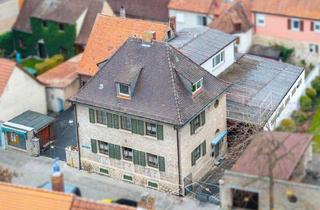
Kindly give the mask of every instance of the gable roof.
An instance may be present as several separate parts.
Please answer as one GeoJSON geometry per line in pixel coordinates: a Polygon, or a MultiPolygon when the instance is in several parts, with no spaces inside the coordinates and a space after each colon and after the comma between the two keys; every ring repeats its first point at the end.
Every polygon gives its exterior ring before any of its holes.
{"type": "Polygon", "coordinates": [[[82,14],[86,12],[86,15],[82,27],[78,36],[75,43],[81,44],[85,44],[90,32],[94,21],[97,14],[102,11],[103,7],[103,0],[43,0],[25,0],[22,8],[13,27],[14,30],[32,33],[30,22],[30,18],[33,17],[38,18],[43,20],[54,21],[60,23],[75,24],[77,20],[82,14]]]}
{"type": "Polygon", "coordinates": [[[79,69],[79,73],[85,75],[93,76],[98,70],[97,64],[109,57],[130,37],[141,37],[145,31],[156,31],[156,38],[159,42],[165,40],[167,31],[170,30],[169,25],[161,23],[127,18],[115,17],[99,14],[96,20],[91,33],[86,47],[84,53],[80,62],[81,69],[79,69]]]}
{"type": "Polygon", "coordinates": [[[66,61],[38,76],[37,79],[43,83],[48,87],[63,88],[69,85],[78,77],[79,63],[83,54],[80,54],[66,61]]]}
{"type": "Polygon", "coordinates": [[[125,9],[127,17],[139,18],[143,19],[160,21],[167,22],[169,18],[168,9],[168,4],[169,0],[107,0],[107,1],[115,14],[119,14],[119,11],[122,5],[125,9]]]}
{"type": "Polygon", "coordinates": [[[273,174],[275,179],[289,180],[294,172],[299,162],[302,158],[310,144],[313,136],[308,134],[293,133],[279,132],[262,132],[253,136],[252,142],[248,146],[244,152],[234,165],[231,170],[242,173],[261,176],[269,176],[268,165],[274,163],[273,174]],[[270,162],[269,158],[273,158],[270,162]],[[279,158],[283,156],[283,158],[279,158]],[[279,159],[278,161],[275,159],[279,159]]]}
{"type": "Polygon", "coordinates": [[[253,26],[250,19],[250,12],[245,6],[242,1],[239,1],[236,3],[230,8],[224,12],[217,18],[212,21],[209,25],[210,28],[214,28],[222,31],[226,33],[232,34],[242,32],[246,32],[252,28],[253,26]],[[236,26],[240,23],[240,29],[236,26]]]}
{"type": "Polygon", "coordinates": [[[269,1],[261,0],[255,0],[253,3],[252,11],[257,12],[274,14],[279,15],[283,15],[293,17],[297,17],[315,19],[320,19],[320,0],[267,0],[269,1]]]}
{"type": "Polygon", "coordinates": [[[129,38],[122,46],[101,68],[98,72],[71,100],[76,103],[90,105],[118,112],[122,112],[136,116],[151,119],[170,124],[179,125],[183,125],[199,113],[214,100],[226,91],[227,87],[224,83],[219,80],[168,44],[164,42],[154,42],[147,44],[140,39],[134,38],[129,38]],[[133,95],[130,100],[119,99],[117,95],[115,81],[119,74],[126,74],[127,72],[122,70],[133,66],[141,66],[142,68],[140,75],[137,81],[133,95]],[[191,93],[191,82],[189,91],[182,81],[183,77],[179,72],[184,72],[191,75],[190,72],[197,76],[201,74],[203,81],[203,91],[194,98],[191,93]],[[100,89],[101,85],[104,89],[100,89]]]}
{"type": "Polygon", "coordinates": [[[196,28],[189,28],[183,29],[176,33],[176,37],[169,42],[170,44],[192,60],[199,65],[201,65],[232,42],[235,41],[236,37],[217,30],[206,27],[198,27],[196,28]]]}
{"type": "Polygon", "coordinates": [[[0,58],[0,96],[1,96],[7,84],[12,73],[16,66],[16,63],[10,60],[2,58],[0,58]]]}

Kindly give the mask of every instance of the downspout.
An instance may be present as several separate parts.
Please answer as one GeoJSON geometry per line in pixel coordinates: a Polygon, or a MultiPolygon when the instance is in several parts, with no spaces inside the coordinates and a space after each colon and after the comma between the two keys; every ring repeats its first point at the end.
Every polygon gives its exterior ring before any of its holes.
{"type": "Polygon", "coordinates": [[[80,150],[81,150],[79,138],[79,133],[78,128],[79,126],[77,118],[77,109],[76,104],[73,104],[74,108],[75,120],[76,132],[76,136],[78,148],[79,164],[79,170],[81,170],[82,169],[81,164],[81,154],[80,150]]]}
{"type": "Polygon", "coordinates": [[[178,173],[179,181],[178,179],[179,185],[179,196],[181,196],[182,198],[183,194],[182,184],[181,175],[181,160],[180,145],[179,129],[180,128],[176,127],[177,139],[177,148],[178,164],[178,173]]]}

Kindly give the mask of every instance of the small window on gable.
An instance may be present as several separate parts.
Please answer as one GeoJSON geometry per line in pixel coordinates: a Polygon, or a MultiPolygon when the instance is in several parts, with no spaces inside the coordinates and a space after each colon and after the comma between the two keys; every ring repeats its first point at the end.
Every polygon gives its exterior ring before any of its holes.
{"type": "Polygon", "coordinates": [[[59,25],[59,29],[60,31],[64,31],[65,27],[63,26],[65,25],[60,23],[59,25]]]}
{"type": "Polygon", "coordinates": [[[199,81],[193,84],[192,85],[192,93],[194,93],[201,89],[203,84],[201,83],[203,83],[203,79],[200,79],[199,81]]]}
{"type": "Polygon", "coordinates": [[[118,84],[119,88],[119,94],[122,95],[126,96],[130,96],[130,90],[129,85],[122,84],[118,84]]]}
{"type": "Polygon", "coordinates": [[[47,21],[43,21],[42,24],[43,27],[46,28],[48,27],[48,22],[47,21]]]}

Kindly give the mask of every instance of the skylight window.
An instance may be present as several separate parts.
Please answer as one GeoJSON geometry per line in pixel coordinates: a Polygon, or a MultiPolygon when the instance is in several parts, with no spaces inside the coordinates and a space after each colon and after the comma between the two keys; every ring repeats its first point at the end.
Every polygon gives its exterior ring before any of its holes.
{"type": "Polygon", "coordinates": [[[119,94],[121,95],[130,96],[130,90],[128,85],[123,84],[119,84],[119,94]]]}
{"type": "Polygon", "coordinates": [[[203,81],[202,79],[192,85],[192,93],[194,93],[201,89],[203,84],[202,85],[203,81]]]}

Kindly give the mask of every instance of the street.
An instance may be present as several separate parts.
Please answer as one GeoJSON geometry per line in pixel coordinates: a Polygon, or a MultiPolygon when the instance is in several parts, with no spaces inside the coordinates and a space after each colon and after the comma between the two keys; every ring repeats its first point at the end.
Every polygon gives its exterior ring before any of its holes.
{"type": "MultiPolygon", "coordinates": [[[[61,161],[60,165],[65,178],[65,182],[71,184],[78,186],[80,188],[83,197],[96,200],[100,200],[108,198],[114,199],[127,198],[135,200],[139,200],[142,195],[148,194],[151,196],[156,198],[156,208],[162,210],[175,210],[173,209],[182,210],[217,210],[220,208],[212,204],[202,203],[198,201],[190,198],[181,198],[154,190],[145,188],[121,181],[115,180],[108,177],[79,170],[67,166],[65,162],[61,161]]],[[[41,157],[33,157],[29,156],[25,153],[13,150],[0,150],[0,166],[8,168],[13,172],[17,173],[17,177],[14,178],[12,183],[37,187],[50,179],[51,171],[51,167],[53,160],[47,157],[39,156],[41,157]]]]}

